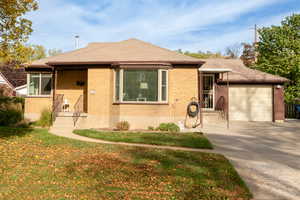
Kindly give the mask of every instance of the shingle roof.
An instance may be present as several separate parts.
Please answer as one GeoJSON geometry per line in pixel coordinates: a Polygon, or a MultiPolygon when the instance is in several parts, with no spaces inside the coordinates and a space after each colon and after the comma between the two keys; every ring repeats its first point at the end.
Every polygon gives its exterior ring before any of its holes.
{"type": "Polygon", "coordinates": [[[202,60],[206,62],[205,63],[201,68],[213,69],[214,68],[227,68],[232,70],[232,72],[229,72],[229,82],[234,83],[281,83],[288,82],[289,80],[285,78],[267,73],[252,69],[246,67],[240,59],[204,59],[202,60]]]}
{"type": "Polygon", "coordinates": [[[24,68],[20,67],[21,68],[16,68],[15,66],[5,65],[0,65],[0,73],[4,74],[3,75],[9,82],[13,87],[17,87],[26,84],[26,73],[24,68]]]}
{"type": "Polygon", "coordinates": [[[97,43],[90,43],[87,47],[79,49],[69,52],[39,60],[32,62],[29,66],[42,66],[48,63],[52,65],[63,63],[63,64],[74,63],[82,64],[89,63],[102,63],[131,62],[150,62],[189,63],[201,63],[203,62],[199,59],[194,58],[163,48],[154,45],[140,40],[134,39],[131,39],[119,42],[97,43]]]}

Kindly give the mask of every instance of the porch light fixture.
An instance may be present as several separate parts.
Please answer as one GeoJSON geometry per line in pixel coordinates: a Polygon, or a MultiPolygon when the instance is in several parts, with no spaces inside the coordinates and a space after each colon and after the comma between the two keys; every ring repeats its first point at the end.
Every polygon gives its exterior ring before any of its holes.
{"type": "Polygon", "coordinates": [[[79,86],[84,86],[85,84],[85,82],[83,81],[76,81],[76,85],[79,86]]]}

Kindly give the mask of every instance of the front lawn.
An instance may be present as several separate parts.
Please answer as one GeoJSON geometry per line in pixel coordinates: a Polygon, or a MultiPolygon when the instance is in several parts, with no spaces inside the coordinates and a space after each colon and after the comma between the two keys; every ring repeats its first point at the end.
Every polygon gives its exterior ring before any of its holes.
{"type": "Polygon", "coordinates": [[[187,199],[194,200],[198,199],[217,200],[221,199],[236,200],[248,200],[251,196],[246,186],[227,159],[221,155],[204,153],[150,149],[144,148],[89,143],[63,138],[49,134],[46,129],[14,129],[0,127],[0,199],[16,200],[21,199],[54,199],[67,200],[87,199],[91,200],[96,199],[187,199]]]}
{"type": "Polygon", "coordinates": [[[117,142],[138,143],[146,144],[161,145],[172,146],[185,147],[196,148],[209,149],[213,149],[212,145],[207,138],[200,133],[178,133],[156,132],[112,132],[104,131],[106,132],[101,131],[86,129],[88,130],[75,130],[74,133],[83,136],[98,139],[117,142]]]}

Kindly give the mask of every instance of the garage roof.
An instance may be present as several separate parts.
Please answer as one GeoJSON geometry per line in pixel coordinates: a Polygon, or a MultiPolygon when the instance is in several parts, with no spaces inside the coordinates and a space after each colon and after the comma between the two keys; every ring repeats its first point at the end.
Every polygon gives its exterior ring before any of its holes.
{"type": "MultiPolygon", "coordinates": [[[[256,70],[246,67],[240,59],[218,59],[214,58],[212,59],[204,59],[202,60],[206,63],[200,68],[205,69],[218,69],[216,68],[224,69],[224,68],[233,70],[231,71],[233,72],[229,72],[229,82],[234,83],[281,83],[288,82],[289,80],[285,78],[256,70]]],[[[224,80],[221,80],[221,82],[226,82],[225,78],[224,80]]]]}

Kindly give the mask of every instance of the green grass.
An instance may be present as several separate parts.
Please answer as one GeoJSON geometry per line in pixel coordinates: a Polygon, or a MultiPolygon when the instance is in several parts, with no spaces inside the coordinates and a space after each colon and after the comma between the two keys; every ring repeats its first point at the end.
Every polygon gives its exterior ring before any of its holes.
{"type": "Polygon", "coordinates": [[[137,143],[147,144],[160,145],[174,146],[183,147],[197,148],[206,149],[213,149],[213,147],[209,140],[201,133],[178,133],[156,132],[104,132],[93,130],[75,130],[74,133],[83,136],[110,141],[118,142],[137,143]]]}
{"type": "Polygon", "coordinates": [[[247,200],[252,197],[247,187],[227,159],[221,155],[216,154],[163,150],[89,143],[63,138],[49,134],[46,129],[28,129],[0,127],[0,199],[16,200],[21,199],[56,199],[107,199],[172,199],[237,200],[247,200]]]}

